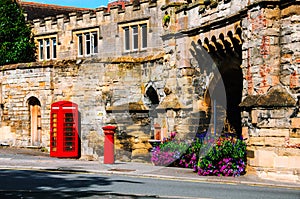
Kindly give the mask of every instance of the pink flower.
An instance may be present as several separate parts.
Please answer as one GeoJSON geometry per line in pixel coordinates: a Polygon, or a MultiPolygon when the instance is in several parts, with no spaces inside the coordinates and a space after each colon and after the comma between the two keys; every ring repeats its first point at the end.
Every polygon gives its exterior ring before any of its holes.
{"type": "Polygon", "coordinates": [[[176,132],[172,132],[170,133],[170,137],[171,139],[175,138],[175,137],[177,133],[176,132]]]}

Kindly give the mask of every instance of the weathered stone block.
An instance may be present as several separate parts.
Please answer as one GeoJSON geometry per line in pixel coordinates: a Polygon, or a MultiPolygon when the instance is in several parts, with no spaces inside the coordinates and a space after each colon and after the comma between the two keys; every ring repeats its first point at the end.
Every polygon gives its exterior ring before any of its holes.
{"type": "Polygon", "coordinates": [[[284,168],[288,168],[289,166],[289,157],[287,156],[275,156],[274,159],[274,165],[275,169],[277,167],[284,168]]]}
{"type": "Polygon", "coordinates": [[[242,127],[242,136],[244,140],[249,140],[249,138],[248,127],[242,127]]]}
{"type": "Polygon", "coordinates": [[[300,156],[300,149],[294,148],[276,148],[276,150],[275,151],[278,156],[300,156]]]}
{"type": "Polygon", "coordinates": [[[293,5],[291,6],[290,6],[282,10],[281,15],[283,17],[294,15],[300,15],[300,6],[298,5],[293,5]]]}
{"type": "Polygon", "coordinates": [[[281,16],[280,15],[281,10],[279,9],[266,9],[265,12],[265,17],[268,19],[276,20],[277,19],[281,16]]]}
{"type": "Polygon", "coordinates": [[[300,156],[290,156],[292,157],[288,157],[288,168],[291,168],[300,169],[300,163],[299,165],[300,161],[300,156]]]}
{"type": "Polygon", "coordinates": [[[273,146],[275,147],[284,146],[285,142],[285,138],[277,137],[265,137],[265,146],[273,146]]]}
{"type": "Polygon", "coordinates": [[[265,137],[250,137],[249,142],[250,145],[261,146],[263,146],[265,143],[265,137]]]}
{"type": "Polygon", "coordinates": [[[264,137],[288,137],[289,135],[289,129],[271,129],[261,128],[263,129],[259,129],[259,136],[264,137]]]}
{"type": "Polygon", "coordinates": [[[291,118],[291,127],[294,128],[300,128],[300,118],[291,118]]]}
{"type": "Polygon", "coordinates": [[[132,148],[133,150],[138,149],[147,149],[147,150],[151,148],[152,146],[148,143],[143,143],[139,142],[141,143],[133,143],[132,148]]]}
{"type": "Polygon", "coordinates": [[[267,167],[271,168],[274,167],[274,163],[275,153],[272,151],[261,150],[257,150],[255,153],[255,157],[253,163],[252,167],[253,166],[263,167],[267,167]]]}
{"type": "Polygon", "coordinates": [[[146,156],[150,155],[149,151],[146,149],[136,149],[132,151],[132,157],[141,156],[145,156],[146,154],[146,156]]]}
{"type": "Polygon", "coordinates": [[[291,129],[290,132],[289,137],[292,138],[300,138],[300,129],[291,129]]]}
{"type": "Polygon", "coordinates": [[[291,38],[293,43],[299,42],[300,41],[300,37],[298,32],[296,33],[291,34],[291,38]]]}
{"type": "Polygon", "coordinates": [[[133,130],[131,131],[126,131],[128,135],[137,137],[146,136],[145,132],[141,130],[133,130]]]}
{"type": "Polygon", "coordinates": [[[252,110],[251,113],[251,119],[253,124],[257,124],[258,122],[258,111],[256,110],[252,110]]]}
{"type": "MultiPolygon", "coordinates": [[[[289,138],[289,144],[292,145],[299,145],[300,147],[300,138],[289,138]]],[[[299,148],[299,150],[300,150],[300,149],[299,148]]]]}
{"type": "MultiPolygon", "coordinates": [[[[146,137],[141,137],[139,138],[142,143],[149,144],[148,141],[150,138],[150,136],[144,136],[146,137]]],[[[150,146],[151,146],[151,145],[150,144],[150,146]]]]}
{"type": "Polygon", "coordinates": [[[262,128],[285,128],[291,125],[290,124],[290,123],[288,118],[274,119],[266,118],[262,118],[257,125],[257,127],[262,128]]]}
{"type": "Polygon", "coordinates": [[[291,109],[283,108],[281,109],[273,109],[259,110],[259,113],[258,113],[261,118],[284,118],[288,117],[292,114],[293,110],[291,109]]]}
{"type": "Polygon", "coordinates": [[[129,162],[131,161],[131,157],[132,155],[131,151],[121,150],[116,150],[115,156],[116,154],[116,159],[124,162],[129,162]]]}

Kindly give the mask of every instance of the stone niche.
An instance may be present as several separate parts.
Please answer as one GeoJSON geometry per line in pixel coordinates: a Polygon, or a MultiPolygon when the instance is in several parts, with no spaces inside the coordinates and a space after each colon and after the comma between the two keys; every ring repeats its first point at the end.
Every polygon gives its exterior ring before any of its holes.
{"type": "Polygon", "coordinates": [[[113,121],[110,123],[115,123],[118,127],[117,131],[115,135],[115,139],[116,159],[122,161],[150,162],[150,154],[151,146],[148,141],[151,137],[151,130],[149,114],[149,109],[143,102],[139,101],[140,102],[131,102],[127,104],[107,107],[106,110],[109,116],[113,121]]]}
{"type": "Polygon", "coordinates": [[[248,165],[254,168],[259,175],[264,178],[274,178],[285,180],[287,179],[296,181],[300,180],[300,128],[299,123],[300,119],[299,108],[299,99],[297,103],[295,99],[284,87],[276,86],[270,89],[265,95],[255,96],[247,96],[240,105],[242,109],[243,137],[247,142],[248,165]]]}

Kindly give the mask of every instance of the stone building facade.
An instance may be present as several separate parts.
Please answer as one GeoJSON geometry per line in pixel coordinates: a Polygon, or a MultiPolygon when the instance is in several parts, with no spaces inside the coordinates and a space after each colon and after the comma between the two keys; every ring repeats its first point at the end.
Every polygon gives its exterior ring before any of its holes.
{"type": "Polygon", "coordinates": [[[300,54],[299,44],[300,0],[274,0],[270,1],[258,0],[201,0],[197,1],[157,0],[128,2],[123,5],[114,4],[108,8],[81,11],[32,20],[32,28],[37,45],[37,62],[13,65],[2,66],[1,83],[1,141],[18,146],[49,146],[49,129],[50,107],[53,102],[67,100],[78,103],[81,119],[81,155],[97,158],[103,154],[103,138],[102,125],[113,124],[119,126],[116,136],[117,158],[124,160],[147,160],[151,146],[149,140],[162,139],[175,130],[180,138],[189,139],[204,131],[218,135],[223,131],[230,131],[242,136],[248,142],[248,164],[265,176],[277,175],[283,177],[290,176],[295,180],[299,180],[300,144],[299,84],[300,54]]]}

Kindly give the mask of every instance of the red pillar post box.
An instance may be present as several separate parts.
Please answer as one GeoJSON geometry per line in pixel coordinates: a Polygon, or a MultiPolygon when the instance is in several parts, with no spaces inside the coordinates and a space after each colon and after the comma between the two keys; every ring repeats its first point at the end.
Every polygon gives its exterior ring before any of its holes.
{"type": "Polygon", "coordinates": [[[117,127],[115,126],[105,126],[101,128],[104,130],[105,137],[104,144],[104,164],[114,164],[114,134],[117,127]]]}

